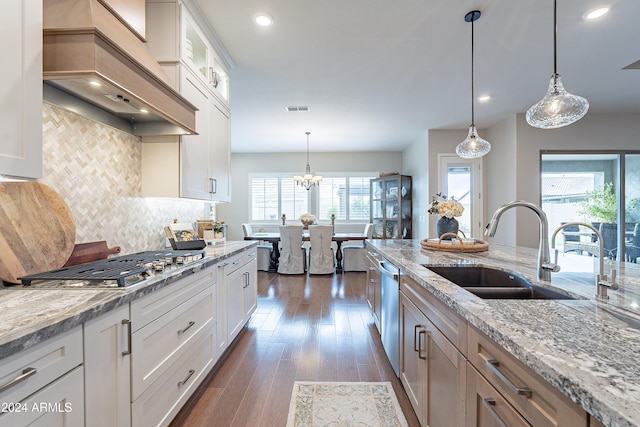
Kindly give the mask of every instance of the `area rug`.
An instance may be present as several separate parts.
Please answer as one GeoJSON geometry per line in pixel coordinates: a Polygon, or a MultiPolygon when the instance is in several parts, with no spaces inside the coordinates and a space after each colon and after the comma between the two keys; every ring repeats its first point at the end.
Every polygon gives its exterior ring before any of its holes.
{"type": "Polygon", "coordinates": [[[296,381],[294,384],[286,427],[408,427],[408,426],[390,382],[308,382],[296,381]]]}

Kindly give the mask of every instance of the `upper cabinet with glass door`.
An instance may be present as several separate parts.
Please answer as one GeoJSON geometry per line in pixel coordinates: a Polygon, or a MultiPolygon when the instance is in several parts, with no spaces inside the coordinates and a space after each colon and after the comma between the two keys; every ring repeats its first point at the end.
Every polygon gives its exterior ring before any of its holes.
{"type": "Polygon", "coordinates": [[[205,86],[210,90],[229,108],[229,102],[230,84],[229,73],[221,57],[215,50],[205,31],[201,28],[182,2],[178,0],[147,0],[146,9],[147,20],[146,24],[148,47],[177,89],[180,81],[180,65],[184,65],[190,68],[198,77],[205,86]]]}

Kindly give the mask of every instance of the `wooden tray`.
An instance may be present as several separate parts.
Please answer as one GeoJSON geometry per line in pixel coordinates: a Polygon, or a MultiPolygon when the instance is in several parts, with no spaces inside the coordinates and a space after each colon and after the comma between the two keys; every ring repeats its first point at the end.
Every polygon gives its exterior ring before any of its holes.
{"type": "Polygon", "coordinates": [[[481,240],[477,240],[472,244],[463,242],[461,238],[457,234],[451,233],[446,233],[441,236],[439,240],[433,239],[424,239],[420,242],[423,249],[451,252],[470,253],[487,251],[489,247],[489,243],[481,240]],[[456,238],[459,240],[447,240],[443,241],[443,237],[451,236],[456,238]]]}

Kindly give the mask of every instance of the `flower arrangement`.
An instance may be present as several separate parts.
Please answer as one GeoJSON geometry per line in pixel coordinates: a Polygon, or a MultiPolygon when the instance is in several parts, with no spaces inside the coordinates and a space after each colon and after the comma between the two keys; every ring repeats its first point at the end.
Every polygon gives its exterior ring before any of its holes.
{"type": "Polygon", "coordinates": [[[439,193],[431,199],[432,201],[428,210],[428,214],[435,214],[443,216],[451,219],[452,218],[461,216],[464,210],[462,204],[453,198],[449,199],[446,195],[439,193]]]}
{"type": "Polygon", "coordinates": [[[301,222],[311,224],[315,222],[316,218],[315,216],[309,213],[304,213],[306,214],[302,214],[299,219],[300,219],[301,222]]]}
{"type": "Polygon", "coordinates": [[[224,231],[225,225],[224,221],[219,221],[221,222],[215,221],[213,223],[213,228],[214,232],[218,233],[222,233],[224,231]]]}

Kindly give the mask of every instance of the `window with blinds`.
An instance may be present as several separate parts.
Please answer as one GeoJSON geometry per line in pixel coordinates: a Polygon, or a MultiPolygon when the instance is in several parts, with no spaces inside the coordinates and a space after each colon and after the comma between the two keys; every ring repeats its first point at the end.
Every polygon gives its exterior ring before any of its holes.
{"type": "Polygon", "coordinates": [[[319,221],[326,222],[331,221],[331,215],[335,214],[336,220],[344,222],[368,222],[370,206],[369,195],[370,187],[369,180],[378,176],[373,174],[364,176],[347,176],[339,174],[325,174],[323,180],[319,185],[308,190],[296,185],[292,178],[293,174],[275,174],[267,176],[263,174],[249,175],[251,204],[250,209],[251,221],[278,222],[284,213],[288,219],[296,219],[305,213],[313,213],[319,221]]]}

